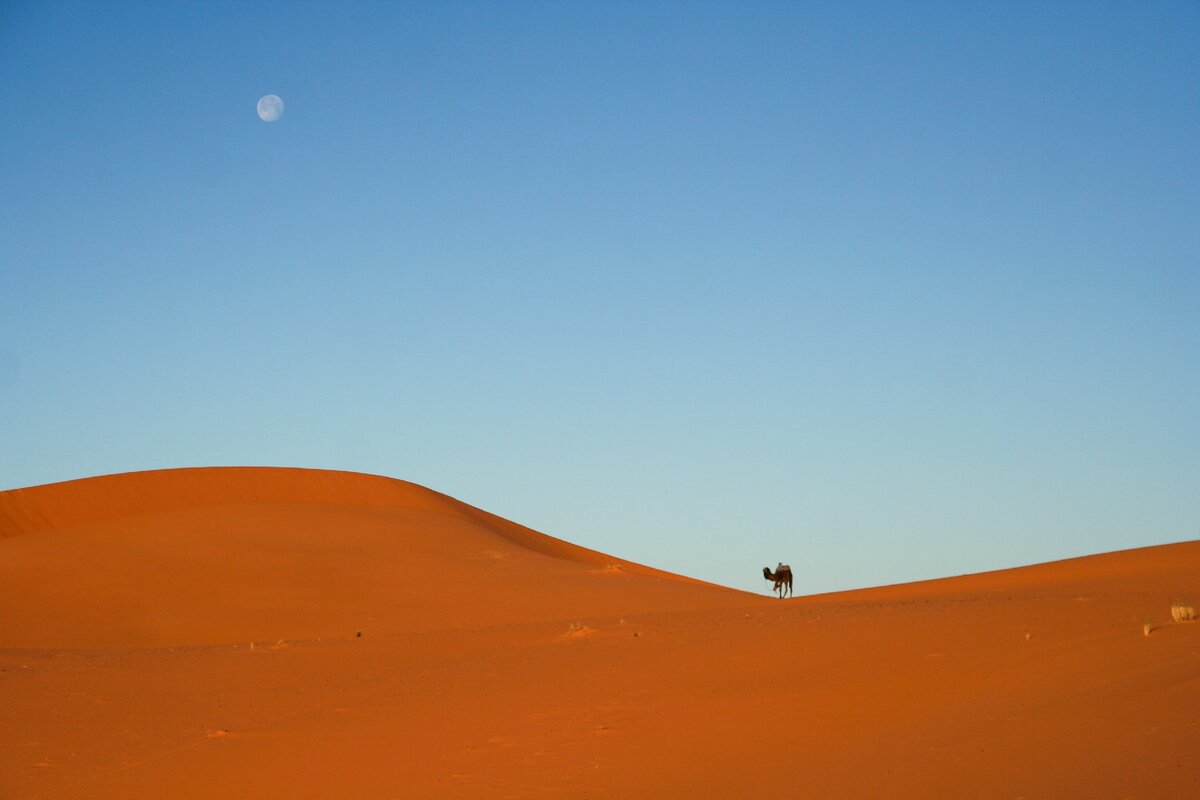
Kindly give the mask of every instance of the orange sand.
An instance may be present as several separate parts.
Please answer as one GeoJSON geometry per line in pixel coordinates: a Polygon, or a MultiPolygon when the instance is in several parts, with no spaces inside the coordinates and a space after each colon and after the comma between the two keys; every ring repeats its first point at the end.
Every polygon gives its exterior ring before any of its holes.
{"type": "MultiPolygon", "coordinates": [[[[0,798],[539,798],[792,798],[1179,798],[1200,796],[1200,623],[1172,623],[1171,599],[1200,596],[1200,541],[1135,550],[958,578],[779,601],[664,573],[548,537],[412,484],[368,475],[304,470],[229,468],[176,470],[104,477],[0,493],[0,798]],[[1147,616],[1158,626],[1144,637],[1147,616]]],[[[766,557],[748,554],[746,570],[759,571],[766,557]]]]}

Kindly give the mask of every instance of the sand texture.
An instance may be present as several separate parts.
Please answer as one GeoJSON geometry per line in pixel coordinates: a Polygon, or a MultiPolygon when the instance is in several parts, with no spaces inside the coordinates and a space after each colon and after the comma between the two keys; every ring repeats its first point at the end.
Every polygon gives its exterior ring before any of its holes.
{"type": "MultiPolygon", "coordinates": [[[[662,572],[546,536],[411,483],[360,474],[293,469],[204,468],[109,476],[0,493],[0,798],[752,798],[1200,798],[1200,623],[1172,621],[1172,600],[1200,596],[1200,542],[1188,542],[935,581],[780,601],[722,587],[662,572]]],[[[747,552],[744,569],[758,573],[767,557],[747,552]]]]}

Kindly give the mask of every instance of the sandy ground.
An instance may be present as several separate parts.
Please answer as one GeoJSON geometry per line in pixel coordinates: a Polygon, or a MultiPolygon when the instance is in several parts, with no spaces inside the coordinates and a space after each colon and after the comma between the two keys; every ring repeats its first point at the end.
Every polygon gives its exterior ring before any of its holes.
{"type": "Polygon", "coordinates": [[[228,468],[135,473],[0,493],[0,798],[632,798],[1200,798],[1200,624],[1171,621],[1173,598],[1200,598],[1200,542],[1189,542],[944,580],[780,601],[674,576],[553,539],[412,484],[373,476],[304,470],[228,468]]]}

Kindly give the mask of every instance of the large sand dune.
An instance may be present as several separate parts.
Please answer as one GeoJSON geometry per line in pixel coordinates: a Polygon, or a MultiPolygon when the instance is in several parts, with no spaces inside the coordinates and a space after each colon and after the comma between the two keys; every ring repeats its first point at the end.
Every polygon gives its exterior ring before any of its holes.
{"type": "MultiPolygon", "coordinates": [[[[103,477],[0,493],[0,798],[443,797],[1183,798],[1200,796],[1200,624],[1171,621],[1172,599],[1200,596],[1200,542],[1190,542],[935,581],[779,601],[664,573],[535,532],[421,487],[376,476],[307,470],[230,468],[175,470],[103,477]]],[[[757,570],[768,556],[748,553],[744,569],[757,570]]]]}

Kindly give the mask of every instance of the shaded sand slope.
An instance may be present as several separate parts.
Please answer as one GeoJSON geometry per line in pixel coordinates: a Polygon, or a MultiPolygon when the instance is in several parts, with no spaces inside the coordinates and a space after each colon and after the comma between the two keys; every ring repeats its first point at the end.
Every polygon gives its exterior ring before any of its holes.
{"type": "Polygon", "coordinates": [[[1189,542],[945,580],[778,601],[671,576],[546,537],[411,484],[369,476],[294,470],[179,470],[73,482],[0,494],[0,798],[294,797],[299,798],[809,797],[1172,798],[1200,796],[1200,625],[1170,622],[1170,599],[1200,592],[1200,543],[1189,542]],[[1148,638],[1141,628],[1148,615],[1160,625],[1148,638]]]}

